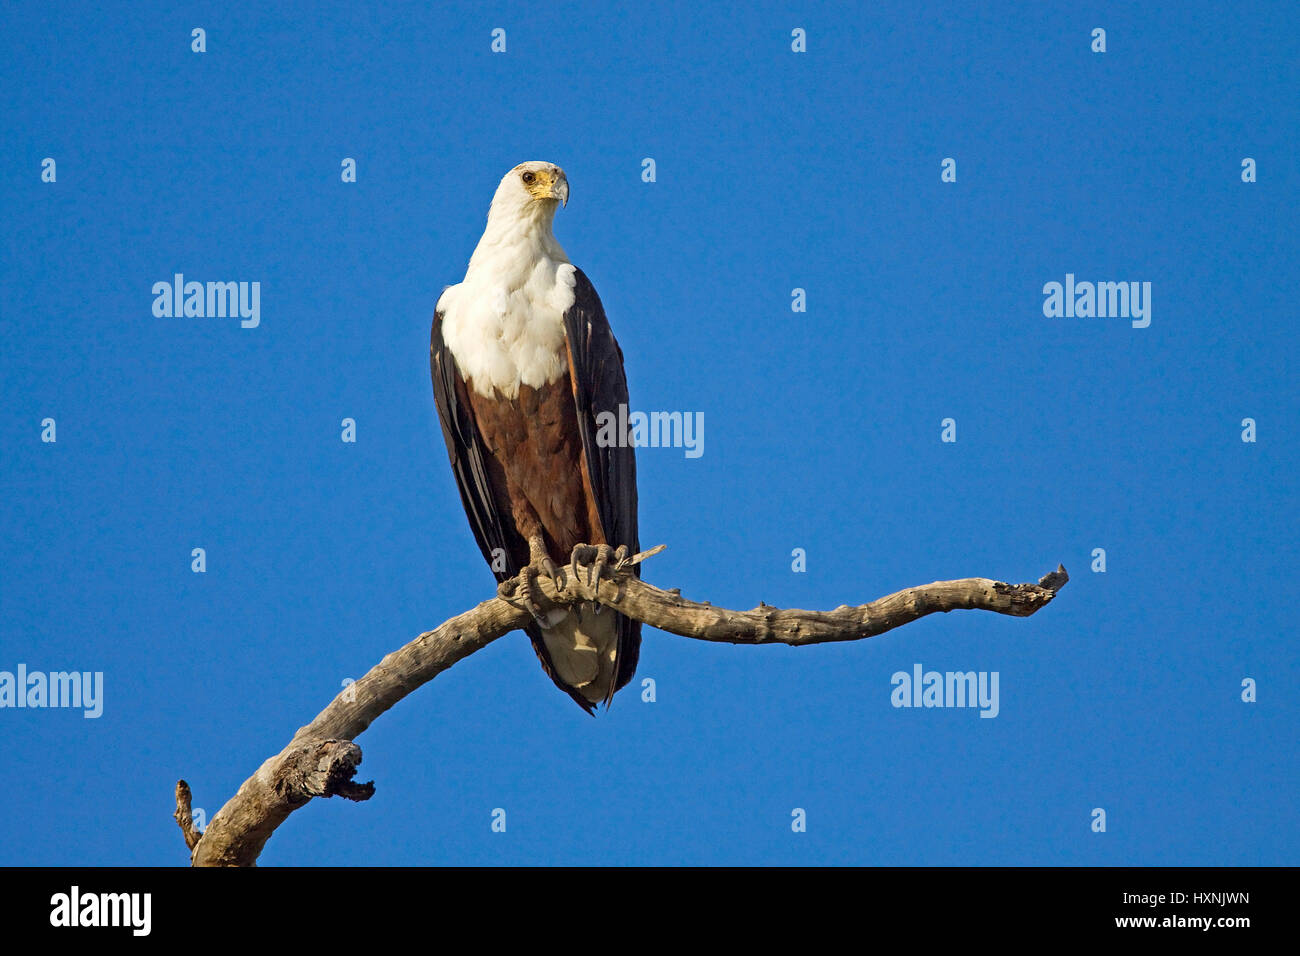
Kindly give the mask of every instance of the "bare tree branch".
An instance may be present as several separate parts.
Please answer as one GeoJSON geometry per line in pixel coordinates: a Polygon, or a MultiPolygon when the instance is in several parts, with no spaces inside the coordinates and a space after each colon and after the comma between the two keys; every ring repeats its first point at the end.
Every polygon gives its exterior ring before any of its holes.
{"type": "MultiPolygon", "coordinates": [[[[361,749],[353,742],[381,713],[452,665],[530,620],[529,613],[497,596],[453,618],[388,655],[359,680],[345,688],[311,723],[299,729],[284,750],[264,762],[198,835],[190,818],[188,785],[178,782],[176,818],[184,834],[194,866],[253,866],[275,828],[314,796],[341,796],[353,800],[367,800],[374,792],[373,783],[355,784],[352,779],[361,760],[361,749]]],[[[543,610],[593,600],[658,629],[696,639],[744,644],[782,643],[794,646],[872,637],[932,613],[974,608],[1023,618],[1049,603],[1069,579],[1062,566],[1036,583],[1012,585],[980,577],[938,582],[902,590],[864,605],[826,611],[784,610],[762,604],[750,611],[735,611],[683,599],[678,590],[662,591],[632,575],[631,565],[662,550],[661,546],[633,557],[592,587],[589,567],[561,576],[560,588],[543,573],[535,581],[543,610]]]]}
{"type": "Polygon", "coordinates": [[[182,831],[187,847],[192,851],[202,835],[194,827],[191,802],[191,791],[186,781],[181,780],[177,783],[175,792],[176,806],[174,817],[182,831]]]}

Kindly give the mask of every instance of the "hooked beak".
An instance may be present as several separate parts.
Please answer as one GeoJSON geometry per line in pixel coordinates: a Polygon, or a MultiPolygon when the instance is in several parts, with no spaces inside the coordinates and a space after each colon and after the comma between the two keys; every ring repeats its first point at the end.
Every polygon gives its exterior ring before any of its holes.
{"type": "Polygon", "coordinates": [[[556,169],[553,175],[549,197],[559,200],[566,207],[569,196],[569,187],[565,173],[562,170],[556,169]]]}

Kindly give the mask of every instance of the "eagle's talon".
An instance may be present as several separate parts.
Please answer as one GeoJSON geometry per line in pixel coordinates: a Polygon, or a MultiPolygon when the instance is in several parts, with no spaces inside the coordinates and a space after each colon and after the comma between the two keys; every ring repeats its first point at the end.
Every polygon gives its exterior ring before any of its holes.
{"type": "Polygon", "coordinates": [[[591,545],[579,544],[572,549],[570,568],[573,577],[576,582],[582,581],[578,565],[589,563],[596,555],[597,549],[591,545]]]}
{"type": "Polygon", "coordinates": [[[540,628],[548,626],[545,616],[535,597],[535,580],[539,570],[531,565],[522,568],[518,579],[511,579],[500,583],[497,590],[498,596],[513,607],[527,611],[540,628]]]}
{"type": "MultiPolygon", "coordinates": [[[[569,569],[575,581],[583,582],[579,565],[587,565],[588,572],[585,584],[593,593],[598,589],[601,578],[613,580],[626,565],[629,549],[625,546],[620,546],[616,549],[606,544],[593,545],[579,544],[573,548],[569,569]]],[[[600,614],[603,607],[599,602],[595,602],[594,614],[600,614]]]]}
{"type": "Polygon", "coordinates": [[[546,628],[547,624],[544,614],[535,597],[535,581],[539,572],[535,566],[530,565],[521,570],[521,590],[523,594],[521,602],[539,626],[546,628]]]}
{"type": "Polygon", "coordinates": [[[613,551],[607,544],[596,545],[596,557],[589,571],[588,586],[594,590],[598,587],[601,576],[613,576],[606,574],[613,551]]]}
{"type": "Polygon", "coordinates": [[[567,583],[564,569],[556,565],[554,561],[546,554],[541,558],[539,571],[549,577],[558,592],[564,592],[567,583]]]}
{"type": "Polygon", "coordinates": [[[557,591],[565,590],[566,581],[563,569],[557,566],[550,556],[541,537],[535,535],[529,538],[530,564],[537,572],[544,574],[552,581],[557,591]]]}

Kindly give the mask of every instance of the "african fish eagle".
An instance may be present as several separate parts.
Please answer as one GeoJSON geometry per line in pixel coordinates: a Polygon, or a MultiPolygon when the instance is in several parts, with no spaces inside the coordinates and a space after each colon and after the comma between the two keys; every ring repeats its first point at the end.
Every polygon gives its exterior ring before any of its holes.
{"type": "Polygon", "coordinates": [[[445,288],[437,303],[431,334],[431,367],[435,400],[460,496],[481,551],[500,583],[501,595],[520,599],[534,618],[525,629],[547,675],[589,713],[631,680],[640,651],[640,623],[591,602],[543,613],[536,603],[534,582],[539,571],[562,583],[564,561],[576,576],[578,563],[589,564],[588,574],[607,574],[617,560],[639,550],[634,447],[627,434],[597,443],[597,416],[629,402],[622,355],[591,282],[570,262],[551,231],[556,208],[570,196],[566,173],[555,164],[534,161],[517,165],[500,182],[489,209],[486,228],[471,257],[463,282],[445,288]],[[506,583],[522,571],[522,595],[516,595],[506,583]]]}

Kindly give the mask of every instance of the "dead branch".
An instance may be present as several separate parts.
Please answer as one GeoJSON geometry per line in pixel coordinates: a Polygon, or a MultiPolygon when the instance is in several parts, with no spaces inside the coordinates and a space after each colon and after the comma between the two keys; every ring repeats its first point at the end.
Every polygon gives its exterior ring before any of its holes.
{"type": "Polygon", "coordinates": [[[176,806],[174,817],[182,831],[187,847],[192,851],[202,835],[195,827],[193,822],[191,798],[191,791],[186,781],[181,780],[177,783],[175,792],[176,806]]]}
{"type": "MultiPolygon", "coordinates": [[[[453,618],[384,657],[366,675],[343,690],[311,723],[299,729],[283,751],[265,761],[216,815],[200,836],[192,827],[189,786],[177,783],[177,817],[195,866],[253,866],[271,833],[294,811],[318,796],[365,800],[374,793],[373,783],[359,784],[352,782],[362,753],[353,740],[391,706],[457,662],[529,621],[529,613],[497,596],[453,618]]],[[[1062,566],[1035,584],[1008,584],[980,577],[938,582],[905,589],[858,607],[842,606],[830,611],[784,610],[762,604],[750,611],[736,611],[682,599],[679,590],[663,591],[631,575],[630,566],[661,550],[663,546],[637,555],[592,588],[587,567],[561,577],[561,589],[543,574],[536,579],[543,610],[593,600],[658,629],[686,637],[739,644],[783,643],[793,646],[870,638],[932,613],[970,608],[1021,617],[1031,615],[1050,602],[1069,579],[1062,566]]]]}

